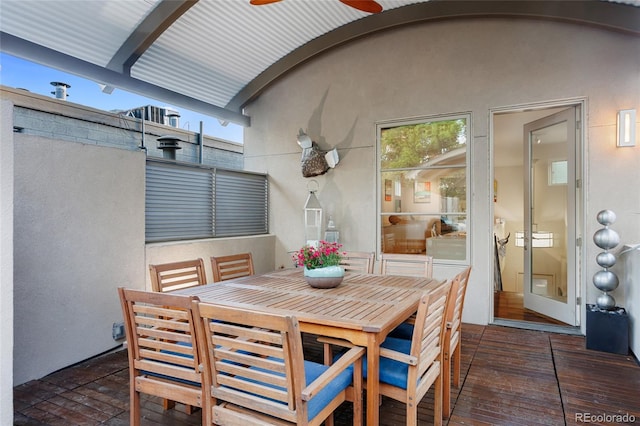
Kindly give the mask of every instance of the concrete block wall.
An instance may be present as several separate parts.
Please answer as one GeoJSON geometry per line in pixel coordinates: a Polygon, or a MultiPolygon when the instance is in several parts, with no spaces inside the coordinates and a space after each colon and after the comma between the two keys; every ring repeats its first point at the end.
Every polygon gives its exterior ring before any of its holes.
{"type": "MultiPolygon", "coordinates": [[[[163,151],[157,148],[159,137],[169,135],[177,137],[180,141],[180,148],[176,153],[176,161],[191,163],[199,163],[200,156],[199,133],[150,122],[144,122],[144,138],[142,132],[142,122],[137,119],[73,103],[2,86],[2,96],[14,102],[14,129],[21,134],[101,146],[137,151],[143,146],[148,156],[163,158],[163,151]]],[[[243,144],[215,138],[205,134],[203,138],[203,165],[236,170],[242,170],[244,166],[244,149],[243,144]]]]}
{"type": "Polygon", "coordinates": [[[139,143],[140,135],[131,131],[118,131],[113,127],[100,123],[83,119],[55,114],[48,111],[35,110],[30,108],[16,107],[14,111],[14,126],[20,129],[19,133],[89,144],[136,150],[139,143]]]}

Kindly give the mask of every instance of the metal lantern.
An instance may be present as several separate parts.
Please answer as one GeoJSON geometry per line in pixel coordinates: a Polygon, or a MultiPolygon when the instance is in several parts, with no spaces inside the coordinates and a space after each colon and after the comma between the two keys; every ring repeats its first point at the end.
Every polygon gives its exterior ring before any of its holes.
{"type": "Polygon", "coordinates": [[[309,194],[305,204],[304,211],[305,240],[307,245],[318,247],[321,239],[323,210],[315,194],[318,188],[317,186],[317,182],[311,181],[309,186],[309,194]],[[311,185],[313,182],[316,185],[311,185]]]}
{"type": "Polygon", "coordinates": [[[331,243],[339,243],[339,231],[336,227],[332,217],[329,214],[329,219],[328,221],[327,228],[324,234],[324,240],[331,243]]]}

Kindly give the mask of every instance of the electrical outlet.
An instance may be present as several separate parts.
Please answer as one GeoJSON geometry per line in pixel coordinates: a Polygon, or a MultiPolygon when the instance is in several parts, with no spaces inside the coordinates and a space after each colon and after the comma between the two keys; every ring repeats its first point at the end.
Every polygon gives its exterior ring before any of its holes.
{"type": "Polygon", "coordinates": [[[119,340],[125,338],[124,324],[125,323],[122,322],[118,323],[113,323],[112,330],[112,336],[114,340],[119,340]]]}

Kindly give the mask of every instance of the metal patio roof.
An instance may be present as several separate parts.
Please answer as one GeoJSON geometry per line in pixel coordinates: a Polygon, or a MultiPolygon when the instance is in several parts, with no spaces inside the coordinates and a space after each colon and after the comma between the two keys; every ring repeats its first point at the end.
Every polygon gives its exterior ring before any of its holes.
{"type": "Polygon", "coordinates": [[[423,21],[461,17],[498,16],[560,19],[607,27],[640,35],[640,10],[638,1],[536,1],[378,0],[385,10],[378,14],[370,14],[354,9],[337,0],[286,0],[256,7],[244,0],[0,0],[0,49],[8,54],[90,79],[104,85],[104,92],[118,88],[161,100],[231,122],[247,126],[251,121],[243,112],[243,107],[258,96],[267,86],[298,64],[333,47],[362,36],[394,26],[423,21]]]}

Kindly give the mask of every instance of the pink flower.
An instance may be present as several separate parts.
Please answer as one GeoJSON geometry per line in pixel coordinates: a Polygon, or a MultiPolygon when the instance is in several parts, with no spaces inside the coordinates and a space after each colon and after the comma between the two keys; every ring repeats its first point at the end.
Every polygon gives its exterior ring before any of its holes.
{"type": "Polygon", "coordinates": [[[302,247],[299,251],[292,255],[292,259],[297,266],[302,266],[308,269],[313,269],[328,266],[340,265],[339,264],[343,254],[338,249],[342,246],[337,243],[331,243],[324,241],[320,241],[318,247],[308,246],[302,247]]]}

